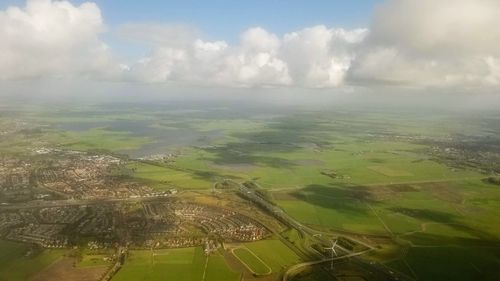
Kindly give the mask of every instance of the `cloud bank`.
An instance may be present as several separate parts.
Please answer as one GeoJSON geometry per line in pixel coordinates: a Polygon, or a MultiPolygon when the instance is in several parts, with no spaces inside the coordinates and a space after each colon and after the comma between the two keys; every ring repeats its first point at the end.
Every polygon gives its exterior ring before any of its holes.
{"type": "MultiPolygon", "coordinates": [[[[150,54],[130,66],[130,77],[150,82],[181,81],[199,83],[213,83],[218,85],[239,86],[295,86],[318,87],[333,87],[341,85],[345,75],[354,57],[352,47],[362,42],[367,30],[362,29],[347,31],[343,29],[329,29],[324,26],[316,26],[283,35],[281,38],[276,35],[258,27],[249,29],[242,33],[239,44],[231,47],[226,41],[205,41],[194,37],[189,40],[167,40],[154,46],[150,54]]],[[[177,34],[186,34],[180,27],[177,34]]]]}
{"type": "Polygon", "coordinates": [[[135,81],[145,83],[185,83],[197,85],[213,85],[227,87],[280,87],[339,88],[355,85],[372,85],[379,84],[445,88],[450,87],[469,87],[498,88],[500,84],[500,24],[500,2],[496,0],[388,0],[378,6],[368,27],[349,30],[339,27],[314,26],[281,35],[275,34],[260,27],[253,27],[241,33],[239,42],[231,44],[223,40],[207,41],[196,30],[180,25],[156,24],[125,24],[117,31],[121,36],[145,44],[149,50],[143,57],[119,61],[102,38],[107,31],[99,7],[89,2],[76,6],[67,1],[29,0],[24,7],[10,7],[0,13],[0,80],[29,79],[51,77],[85,77],[98,80],[135,81]]]}
{"type": "Polygon", "coordinates": [[[58,77],[70,74],[75,75],[105,78],[110,76],[117,66],[112,63],[111,54],[108,46],[99,39],[99,35],[104,31],[103,20],[99,8],[93,3],[85,3],[79,6],[75,6],[66,1],[58,2],[47,0],[28,1],[24,8],[10,7],[0,13],[0,80],[21,79],[44,77],[58,77]]]}
{"type": "Polygon", "coordinates": [[[451,86],[498,86],[500,82],[499,76],[500,50],[498,46],[500,39],[500,0],[388,0],[377,8],[374,14],[369,34],[358,53],[358,57],[349,71],[351,78],[359,80],[403,84],[444,87],[451,86]]]}

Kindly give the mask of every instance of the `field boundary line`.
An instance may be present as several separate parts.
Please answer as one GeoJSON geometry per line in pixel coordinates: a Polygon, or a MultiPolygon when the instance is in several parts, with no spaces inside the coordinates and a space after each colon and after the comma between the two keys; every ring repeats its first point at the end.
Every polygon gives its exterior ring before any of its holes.
{"type": "Polygon", "coordinates": [[[374,209],[368,202],[364,202],[368,207],[371,210],[381,223],[389,234],[392,236],[394,236],[394,234],[382,219],[374,209]]]}
{"type": "Polygon", "coordinates": [[[413,276],[416,279],[414,280],[418,280],[418,277],[416,273],[407,261],[406,259],[403,259],[403,261],[408,268],[411,272],[413,276]]]}
{"type": "Polygon", "coordinates": [[[202,279],[202,281],[205,281],[206,276],[206,272],[208,265],[209,256],[206,256],[206,258],[204,268],[202,279]]]}
{"type": "Polygon", "coordinates": [[[251,272],[257,275],[268,275],[272,273],[272,270],[270,266],[257,256],[254,252],[247,248],[248,247],[242,246],[244,247],[238,247],[231,250],[231,252],[247,269],[251,272]],[[259,274],[253,270],[252,270],[251,266],[250,266],[239,257],[234,251],[238,249],[243,249],[247,251],[260,261],[268,270],[268,272],[263,274],[259,274]]]}

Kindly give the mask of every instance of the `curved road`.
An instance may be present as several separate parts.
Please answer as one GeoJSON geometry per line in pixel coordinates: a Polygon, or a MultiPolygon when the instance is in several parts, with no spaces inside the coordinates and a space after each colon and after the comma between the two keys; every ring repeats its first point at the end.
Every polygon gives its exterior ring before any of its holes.
{"type": "Polygon", "coordinates": [[[303,267],[310,266],[323,263],[328,262],[339,260],[356,256],[361,255],[372,250],[373,249],[369,249],[359,252],[352,253],[344,256],[333,258],[307,262],[300,263],[292,266],[287,269],[283,276],[282,281],[287,281],[289,277],[303,267]]]}

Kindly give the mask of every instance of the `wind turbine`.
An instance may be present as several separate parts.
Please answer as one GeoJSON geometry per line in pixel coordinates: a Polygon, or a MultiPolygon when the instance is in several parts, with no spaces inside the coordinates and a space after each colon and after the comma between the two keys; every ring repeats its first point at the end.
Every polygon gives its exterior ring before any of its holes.
{"type": "Polygon", "coordinates": [[[332,246],[327,248],[323,248],[326,250],[330,250],[331,252],[331,269],[333,269],[333,263],[334,255],[337,256],[337,252],[336,252],[335,248],[337,244],[338,240],[333,241],[332,239],[332,246]]]}

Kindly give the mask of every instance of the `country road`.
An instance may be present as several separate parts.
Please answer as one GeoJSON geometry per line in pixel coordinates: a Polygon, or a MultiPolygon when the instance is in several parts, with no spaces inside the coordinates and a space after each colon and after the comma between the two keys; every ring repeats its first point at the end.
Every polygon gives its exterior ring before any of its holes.
{"type": "Polygon", "coordinates": [[[305,262],[294,265],[287,269],[283,276],[282,281],[288,281],[288,278],[293,274],[303,267],[305,267],[323,263],[328,262],[330,262],[361,255],[368,252],[372,250],[373,249],[369,249],[362,251],[353,253],[339,257],[332,258],[328,259],[325,259],[314,261],[305,262]]]}

